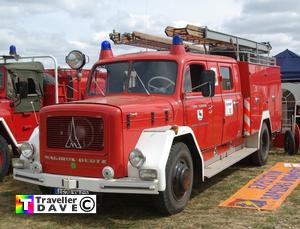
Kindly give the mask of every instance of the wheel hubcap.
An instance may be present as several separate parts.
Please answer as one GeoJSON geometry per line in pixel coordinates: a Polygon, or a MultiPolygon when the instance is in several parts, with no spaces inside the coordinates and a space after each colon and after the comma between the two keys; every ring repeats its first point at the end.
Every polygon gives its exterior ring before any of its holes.
{"type": "Polygon", "coordinates": [[[192,178],[191,171],[188,166],[186,162],[182,160],[179,160],[176,165],[175,170],[174,168],[173,185],[173,191],[174,197],[178,200],[182,198],[189,189],[191,185],[192,181],[192,178]]]}
{"type": "Polygon", "coordinates": [[[191,176],[190,169],[186,167],[187,168],[182,169],[180,176],[180,184],[181,188],[185,193],[188,190],[191,184],[191,176]]]}

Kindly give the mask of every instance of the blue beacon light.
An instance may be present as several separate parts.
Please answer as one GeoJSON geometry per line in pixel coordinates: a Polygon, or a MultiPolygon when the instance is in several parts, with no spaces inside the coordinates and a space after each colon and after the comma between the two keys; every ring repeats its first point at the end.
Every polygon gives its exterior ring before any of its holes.
{"type": "Polygon", "coordinates": [[[101,44],[101,50],[111,50],[111,46],[109,41],[103,41],[101,44]]]}
{"type": "Polygon", "coordinates": [[[182,37],[181,39],[180,35],[176,34],[175,36],[174,34],[173,40],[172,44],[173,42],[173,45],[182,45],[183,44],[182,37]]]}
{"type": "Polygon", "coordinates": [[[17,54],[16,50],[16,46],[12,45],[9,47],[9,54],[12,55],[16,55],[17,54]]]}
{"type": "Polygon", "coordinates": [[[171,48],[170,53],[176,55],[181,55],[185,54],[185,46],[184,48],[182,37],[181,39],[180,35],[177,34],[173,36],[172,44],[171,48]]]}
{"type": "Polygon", "coordinates": [[[112,50],[111,49],[111,45],[109,41],[103,41],[101,44],[101,49],[99,57],[99,60],[110,58],[114,57],[113,56],[112,50]]]}

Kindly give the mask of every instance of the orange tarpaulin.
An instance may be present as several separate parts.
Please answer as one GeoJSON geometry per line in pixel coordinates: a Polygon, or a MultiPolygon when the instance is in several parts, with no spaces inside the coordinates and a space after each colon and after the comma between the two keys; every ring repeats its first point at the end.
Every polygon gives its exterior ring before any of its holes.
{"type": "Polygon", "coordinates": [[[218,206],[224,207],[228,207],[247,208],[261,210],[276,210],[284,201],[287,197],[297,186],[300,182],[300,163],[284,163],[280,162],[273,166],[272,168],[253,179],[231,197],[218,206]]]}

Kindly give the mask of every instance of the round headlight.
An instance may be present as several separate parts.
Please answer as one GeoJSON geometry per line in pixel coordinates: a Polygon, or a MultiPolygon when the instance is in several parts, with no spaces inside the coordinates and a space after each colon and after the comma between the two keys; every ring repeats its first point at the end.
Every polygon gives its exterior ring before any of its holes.
{"type": "Polygon", "coordinates": [[[20,147],[21,154],[26,158],[29,159],[33,157],[34,153],[34,149],[33,145],[28,142],[24,142],[20,147]]]}
{"type": "Polygon", "coordinates": [[[80,69],[85,65],[86,61],[86,56],[81,52],[77,50],[72,50],[66,57],[66,63],[73,69],[80,69]]]}
{"type": "Polygon", "coordinates": [[[134,149],[129,155],[129,161],[133,167],[138,168],[140,168],[144,163],[146,159],[146,158],[139,149],[134,149]]]}

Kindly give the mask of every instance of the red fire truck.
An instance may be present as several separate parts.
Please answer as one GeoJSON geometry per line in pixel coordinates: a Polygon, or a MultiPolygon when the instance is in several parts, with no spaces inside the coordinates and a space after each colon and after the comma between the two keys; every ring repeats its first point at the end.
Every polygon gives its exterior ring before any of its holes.
{"type": "Polygon", "coordinates": [[[81,99],[81,88],[78,89],[77,86],[86,83],[87,75],[89,71],[85,70],[80,74],[83,76],[78,78],[77,70],[67,69],[58,69],[56,59],[52,56],[19,56],[16,52],[16,48],[11,46],[10,51],[10,55],[5,55],[0,57],[0,106],[1,113],[0,118],[0,181],[8,172],[10,164],[10,157],[18,155],[18,147],[22,142],[27,141],[35,128],[38,124],[39,114],[39,110],[44,106],[70,101],[81,99]],[[40,61],[50,61],[54,63],[54,68],[45,71],[43,65],[40,61]]]}
{"type": "Polygon", "coordinates": [[[112,34],[112,39],[123,39],[135,45],[157,47],[168,51],[143,52],[124,55],[114,56],[108,41],[103,42],[99,60],[92,68],[84,100],[61,105],[54,105],[43,108],[40,113],[40,126],[31,137],[30,141],[20,147],[22,155],[14,160],[14,179],[45,187],[56,188],[57,193],[80,193],[84,191],[103,193],[155,194],[158,209],[167,214],[174,214],[183,210],[188,203],[194,182],[212,177],[242,159],[249,157],[254,165],[263,165],[267,161],[271,137],[281,129],[281,84],[279,68],[275,64],[274,59],[261,55],[270,51],[270,45],[266,43],[259,43],[210,30],[205,27],[188,26],[184,28],[167,28],[166,33],[174,38],[172,44],[152,37],[148,42],[140,38],[134,39],[134,34],[112,34]],[[181,40],[203,43],[205,48],[200,50],[211,54],[192,53],[187,51],[199,50],[199,46],[191,47],[181,40]]]}

